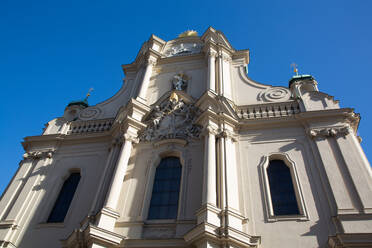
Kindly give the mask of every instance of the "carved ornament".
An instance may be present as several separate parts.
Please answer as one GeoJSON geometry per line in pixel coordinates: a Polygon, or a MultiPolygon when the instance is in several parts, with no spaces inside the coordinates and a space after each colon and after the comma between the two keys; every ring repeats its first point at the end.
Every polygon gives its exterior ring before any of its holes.
{"type": "Polygon", "coordinates": [[[178,56],[193,54],[200,53],[202,46],[202,44],[196,43],[181,43],[170,48],[165,54],[167,57],[178,56]]]}
{"type": "Polygon", "coordinates": [[[89,120],[98,118],[102,111],[100,108],[96,107],[89,107],[83,110],[79,113],[79,119],[82,120],[89,120]]]}
{"type": "Polygon", "coordinates": [[[182,99],[178,100],[178,97],[171,97],[159,105],[155,106],[147,121],[147,127],[144,131],[140,136],[140,141],[157,141],[165,139],[186,139],[195,138],[199,137],[201,130],[201,126],[195,124],[195,120],[199,115],[199,111],[196,107],[191,104],[185,103],[182,99]]]}
{"type": "Polygon", "coordinates": [[[291,96],[291,92],[286,88],[282,87],[271,87],[273,88],[269,88],[259,93],[258,98],[263,101],[268,102],[280,102],[287,101],[289,100],[291,96]]]}
{"type": "Polygon", "coordinates": [[[36,159],[51,158],[53,156],[54,150],[48,150],[44,151],[37,151],[27,152],[23,154],[23,158],[26,159],[36,159]]]}
{"type": "Polygon", "coordinates": [[[313,128],[309,130],[309,133],[310,137],[314,138],[319,137],[325,138],[328,137],[340,136],[344,136],[350,133],[350,128],[347,126],[344,126],[340,127],[333,127],[317,128],[313,128]]]}

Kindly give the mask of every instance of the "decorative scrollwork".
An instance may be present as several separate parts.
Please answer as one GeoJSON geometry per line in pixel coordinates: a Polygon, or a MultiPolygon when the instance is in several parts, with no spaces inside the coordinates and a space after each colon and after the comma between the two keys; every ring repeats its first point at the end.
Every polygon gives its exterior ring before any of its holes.
{"type": "Polygon", "coordinates": [[[96,118],[101,114],[102,110],[96,107],[89,107],[81,111],[79,115],[79,119],[84,120],[88,120],[96,118]]]}
{"type": "Polygon", "coordinates": [[[268,89],[267,89],[260,93],[259,96],[260,99],[267,102],[278,102],[287,101],[290,99],[291,95],[290,91],[287,89],[283,87],[273,87],[268,89]]]}

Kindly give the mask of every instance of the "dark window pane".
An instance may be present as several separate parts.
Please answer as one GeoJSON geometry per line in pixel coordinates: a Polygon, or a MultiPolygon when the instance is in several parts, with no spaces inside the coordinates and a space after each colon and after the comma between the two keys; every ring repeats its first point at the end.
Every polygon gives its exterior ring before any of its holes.
{"type": "Polygon", "coordinates": [[[282,160],[271,160],[267,169],[268,176],[272,202],[273,209],[275,215],[295,215],[299,214],[299,211],[290,171],[290,170],[282,160]]]}
{"type": "Polygon", "coordinates": [[[156,170],[153,189],[148,217],[148,219],[174,219],[177,217],[178,201],[179,192],[181,175],[181,165],[178,157],[168,157],[163,159],[162,159],[159,165],[156,170]]]}
{"type": "Polygon", "coordinates": [[[61,189],[57,199],[51,212],[47,221],[47,222],[51,223],[52,222],[63,222],[65,217],[67,213],[80,180],[80,173],[72,173],[69,177],[64,183],[61,189]]]}

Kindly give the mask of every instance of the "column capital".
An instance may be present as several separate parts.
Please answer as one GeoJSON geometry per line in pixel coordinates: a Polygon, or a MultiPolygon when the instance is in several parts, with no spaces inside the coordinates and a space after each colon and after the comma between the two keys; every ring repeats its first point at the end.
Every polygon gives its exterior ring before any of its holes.
{"type": "Polygon", "coordinates": [[[229,130],[225,129],[219,129],[218,136],[219,137],[225,138],[229,138],[233,141],[236,142],[238,139],[238,135],[233,132],[229,130]]]}
{"type": "Polygon", "coordinates": [[[232,59],[232,57],[228,54],[224,52],[221,50],[218,51],[218,55],[217,57],[222,59],[224,61],[231,61],[232,59]]]}
{"type": "Polygon", "coordinates": [[[152,65],[150,66],[155,66],[157,62],[157,60],[150,56],[148,57],[147,57],[144,63],[145,66],[152,65]]]}
{"type": "Polygon", "coordinates": [[[217,57],[217,52],[215,50],[209,49],[206,53],[207,56],[210,57],[217,57]]]}
{"type": "Polygon", "coordinates": [[[202,131],[201,134],[205,136],[211,134],[217,136],[219,133],[218,129],[210,125],[206,126],[205,126],[202,131]]]}
{"type": "Polygon", "coordinates": [[[136,144],[139,142],[139,139],[137,135],[127,132],[128,133],[124,133],[123,136],[123,137],[125,141],[129,141],[136,144]]]}

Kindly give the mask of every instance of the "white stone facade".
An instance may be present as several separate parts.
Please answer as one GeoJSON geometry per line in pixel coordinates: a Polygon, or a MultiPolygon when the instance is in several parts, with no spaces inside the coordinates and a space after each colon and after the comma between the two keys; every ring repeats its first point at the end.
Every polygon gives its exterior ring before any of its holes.
{"type": "Polygon", "coordinates": [[[133,63],[122,66],[126,76],[122,87],[118,93],[106,101],[90,107],[77,103],[67,106],[64,116],[49,122],[42,135],[26,137],[23,143],[26,152],[18,170],[0,200],[0,247],[219,247],[372,247],[372,171],[356,135],[360,117],[349,108],[341,108],[333,97],[319,91],[315,80],[310,76],[298,76],[291,79],[289,87],[275,87],[258,83],[247,77],[245,70],[249,62],[249,50],[235,50],[221,32],[209,27],[202,36],[187,36],[167,42],[153,35],[145,42],[133,63]],[[169,156],[179,157],[182,167],[176,219],[148,219],[156,168],[162,159],[169,156]],[[281,160],[289,167],[299,214],[276,215],[273,209],[267,168],[271,160],[281,160]],[[63,222],[48,222],[48,218],[65,181],[72,172],[80,173],[81,177],[63,222]]]}

